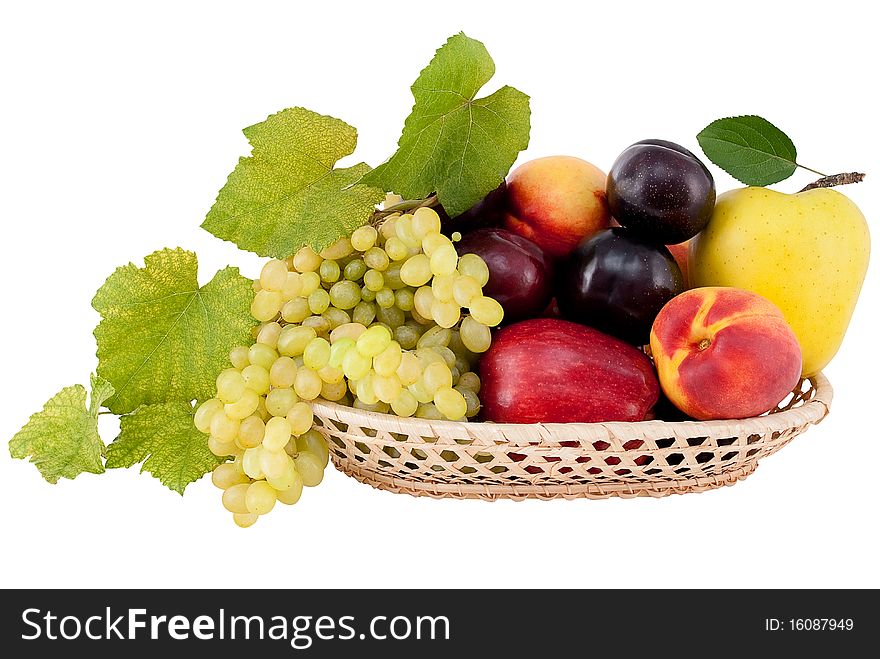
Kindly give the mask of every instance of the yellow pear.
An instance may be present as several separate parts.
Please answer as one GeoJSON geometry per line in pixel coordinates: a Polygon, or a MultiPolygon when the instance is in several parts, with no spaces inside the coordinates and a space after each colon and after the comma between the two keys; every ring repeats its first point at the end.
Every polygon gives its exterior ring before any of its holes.
{"type": "Polygon", "coordinates": [[[768,298],[780,308],[798,338],[802,352],[804,377],[814,375],[827,365],[839,348],[853,312],[868,266],[870,247],[869,230],[863,214],[849,198],[833,189],[815,189],[790,195],[757,186],[730,191],[718,197],[711,221],[692,243],[689,254],[690,278],[694,286],[729,286],[749,290],[768,298]]]}

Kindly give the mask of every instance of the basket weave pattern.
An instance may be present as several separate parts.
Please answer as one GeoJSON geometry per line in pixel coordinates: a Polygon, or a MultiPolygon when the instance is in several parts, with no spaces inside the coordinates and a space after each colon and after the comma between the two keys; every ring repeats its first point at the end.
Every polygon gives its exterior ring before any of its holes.
{"type": "Polygon", "coordinates": [[[542,424],[504,424],[433,421],[374,413],[325,402],[313,405],[317,426],[328,439],[332,460],[338,469],[373,487],[420,496],[492,499],[558,498],[660,497],[675,493],[697,492],[735,483],[753,472],[760,459],[773,453],[828,414],[832,396],[831,386],[822,374],[805,381],[773,411],[760,417],[736,421],[542,424]]]}

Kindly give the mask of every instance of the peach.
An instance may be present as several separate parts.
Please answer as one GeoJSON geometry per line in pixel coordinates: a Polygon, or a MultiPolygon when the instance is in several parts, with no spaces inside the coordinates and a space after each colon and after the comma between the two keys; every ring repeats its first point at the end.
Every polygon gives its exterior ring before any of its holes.
{"type": "Polygon", "coordinates": [[[691,241],[690,240],[666,246],[672,255],[679,267],[683,276],[686,288],[690,288],[688,264],[688,255],[691,241]]]}
{"type": "Polygon", "coordinates": [[[592,164],[573,156],[549,156],[525,162],[511,172],[508,178],[508,204],[505,219],[505,228],[533,241],[552,257],[563,257],[569,254],[582,239],[610,226],[610,217],[606,197],[606,174],[592,164]]]}
{"type": "Polygon", "coordinates": [[[673,404],[686,414],[699,420],[748,418],[768,411],[781,401],[799,382],[802,363],[800,347],[793,331],[775,304],[757,294],[736,288],[706,287],[687,291],[668,302],[655,319],[650,336],[650,344],[663,391],[673,404]]]}

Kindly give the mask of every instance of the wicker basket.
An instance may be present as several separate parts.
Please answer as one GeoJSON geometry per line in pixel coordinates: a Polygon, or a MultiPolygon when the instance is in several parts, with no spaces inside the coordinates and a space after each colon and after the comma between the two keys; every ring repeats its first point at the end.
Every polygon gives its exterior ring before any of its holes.
{"type": "Polygon", "coordinates": [[[660,497],[675,493],[699,492],[735,483],[753,473],[760,459],[773,453],[828,414],[833,390],[823,374],[802,382],[774,411],[759,417],[733,421],[685,422],[646,421],[634,423],[549,424],[505,424],[432,421],[374,413],[325,402],[313,405],[317,425],[328,439],[332,460],[338,469],[362,482],[381,489],[419,496],[492,499],[558,498],[660,497]]]}

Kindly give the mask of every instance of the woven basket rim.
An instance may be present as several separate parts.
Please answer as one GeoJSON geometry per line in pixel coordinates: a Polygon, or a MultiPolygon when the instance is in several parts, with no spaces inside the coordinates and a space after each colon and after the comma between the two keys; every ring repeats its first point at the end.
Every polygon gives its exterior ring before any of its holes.
{"type": "Polygon", "coordinates": [[[691,436],[704,431],[706,435],[737,434],[744,432],[783,430],[794,426],[819,423],[829,413],[834,391],[824,373],[820,372],[806,379],[812,382],[814,389],[813,396],[799,406],[761,416],[741,419],[702,421],[682,421],[672,422],[657,420],[630,422],[558,423],[540,423],[528,424],[463,422],[444,420],[431,420],[413,417],[398,417],[394,415],[363,410],[320,399],[313,402],[314,411],[337,419],[341,422],[370,427],[385,427],[391,418],[402,433],[411,430],[415,435],[429,428],[453,430],[467,427],[470,434],[479,434],[480,427],[490,429],[493,435],[504,434],[508,431],[524,432],[532,429],[536,436],[555,433],[566,430],[582,430],[586,432],[596,428],[605,428],[617,432],[641,429],[646,431],[663,429],[673,434],[677,431],[691,436]]]}

